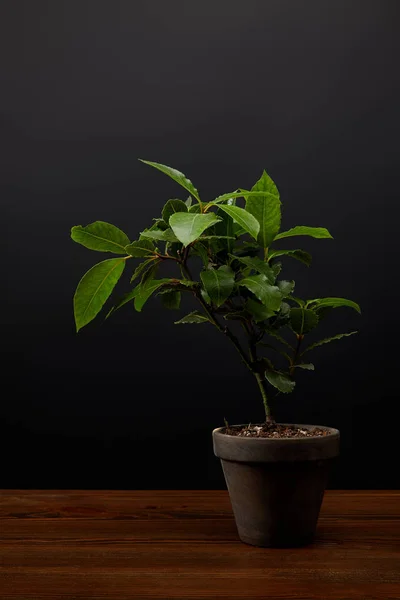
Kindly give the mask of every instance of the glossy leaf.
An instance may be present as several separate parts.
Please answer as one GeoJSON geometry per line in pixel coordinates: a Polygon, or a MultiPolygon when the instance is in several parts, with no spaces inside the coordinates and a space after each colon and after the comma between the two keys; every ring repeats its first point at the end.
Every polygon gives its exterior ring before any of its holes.
{"type": "Polygon", "coordinates": [[[131,283],[138,277],[148,268],[152,266],[154,263],[155,258],[151,258],[149,259],[144,261],[138,265],[134,271],[130,280],[131,283]]]}
{"type": "Polygon", "coordinates": [[[173,310],[179,309],[181,300],[181,292],[173,290],[168,290],[164,293],[160,293],[160,296],[163,306],[168,309],[173,310]]]}
{"type": "Polygon", "coordinates": [[[175,322],[175,324],[198,324],[202,323],[209,322],[209,319],[198,311],[193,311],[178,321],[175,322]]]}
{"type": "Polygon", "coordinates": [[[315,348],[329,343],[333,341],[339,340],[345,337],[349,337],[359,332],[356,331],[352,331],[347,333],[338,334],[334,336],[323,339],[316,342],[307,347],[302,354],[302,356],[306,353],[315,348]]]}
{"type": "Polygon", "coordinates": [[[166,202],[162,211],[162,219],[169,225],[169,220],[172,214],[174,214],[178,212],[182,212],[187,213],[188,211],[188,207],[185,202],[179,199],[171,199],[166,202]]]}
{"type": "Polygon", "coordinates": [[[353,301],[342,298],[329,297],[325,298],[320,298],[307,301],[307,306],[309,306],[313,309],[327,308],[348,307],[352,308],[361,314],[361,310],[359,305],[353,301]]]}
{"type": "Polygon", "coordinates": [[[293,281],[280,280],[280,281],[276,283],[276,284],[279,289],[281,293],[283,298],[287,298],[293,291],[295,287],[295,282],[293,281]]]}
{"type": "Polygon", "coordinates": [[[333,239],[331,235],[327,229],[322,227],[297,226],[291,229],[280,233],[276,235],[275,240],[286,238],[294,236],[307,236],[320,239],[333,239]]]}
{"type": "Polygon", "coordinates": [[[207,293],[213,304],[214,304],[218,307],[224,303],[233,291],[234,283],[234,274],[231,268],[225,265],[217,269],[208,269],[201,272],[200,275],[203,285],[207,293]]]}
{"type": "Polygon", "coordinates": [[[144,305],[153,293],[163,285],[170,282],[171,280],[167,278],[157,280],[152,278],[147,280],[147,281],[138,285],[139,290],[134,299],[134,304],[136,311],[141,312],[144,305]]]}
{"type": "Polygon", "coordinates": [[[292,366],[294,367],[292,368],[300,368],[304,370],[310,370],[314,371],[315,369],[314,365],[311,363],[300,363],[292,366]]]}
{"type": "Polygon", "coordinates": [[[121,257],[116,259],[109,259],[101,262],[92,267],[83,277],[78,284],[74,297],[74,312],[76,327],[77,331],[94,319],[101,309],[113,290],[121,275],[125,267],[126,260],[121,257]]]}
{"type": "Polygon", "coordinates": [[[155,249],[153,243],[149,240],[145,239],[141,239],[141,240],[133,242],[125,247],[126,253],[134,257],[148,257],[154,255],[155,249]]]}
{"type": "Polygon", "coordinates": [[[246,300],[245,309],[249,312],[256,322],[260,322],[270,318],[276,313],[260,302],[251,298],[246,300]]]}
{"type": "Polygon", "coordinates": [[[268,248],[279,231],[281,222],[281,204],[278,191],[274,183],[265,171],[264,171],[261,177],[252,188],[252,192],[264,193],[262,195],[254,194],[249,195],[246,201],[246,210],[256,218],[260,227],[257,239],[262,248],[268,248]]]}
{"type": "Polygon", "coordinates": [[[300,335],[307,333],[316,327],[318,323],[318,318],[317,314],[313,311],[309,309],[297,308],[291,308],[290,313],[290,325],[294,332],[300,335]]]}
{"type": "Polygon", "coordinates": [[[222,210],[218,209],[217,216],[221,218],[220,222],[215,225],[215,231],[216,235],[221,236],[227,236],[225,241],[223,242],[223,246],[228,253],[233,251],[235,236],[234,229],[235,225],[232,217],[222,210]]]}
{"type": "Polygon", "coordinates": [[[283,393],[291,393],[295,386],[295,382],[288,376],[286,374],[273,369],[267,368],[265,372],[265,376],[269,383],[278,390],[283,393]]]}
{"type": "Polygon", "coordinates": [[[71,232],[71,238],[76,242],[84,246],[89,249],[104,252],[111,252],[117,254],[126,254],[125,247],[131,242],[126,234],[120,229],[109,223],[101,221],[97,221],[84,227],[80,225],[72,227],[71,232]]]}
{"type": "Polygon", "coordinates": [[[204,231],[219,221],[219,218],[213,213],[202,214],[177,212],[170,217],[170,225],[174,233],[178,239],[185,247],[200,237],[204,231]]]}
{"type": "Polygon", "coordinates": [[[245,210],[239,207],[230,205],[220,205],[218,210],[221,210],[228,214],[233,220],[255,239],[256,239],[260,228],[258,221],[249,213],[245,210]]]}
{"type": "Polygon", "coordinates": [[[251,257],[245,256],[241,257],[233,255],[234,259],[235,258],[248,267],[252,269],[265,276],[270,284],[274,284],[276,277],[274,271],[270,265],[258,257],[251,257]]]}
{"type": "Polygon", "coordinates": [[[281,293],[278,287],[271,285],[265,275],[252,275],[240,281],[239,280],[239,285],[247,288],[266,306],[272,311],[277,311],[280,307],[282,299],[281,293]]]}
{"type": "Polygon", "coordinates": [[[174,243],[179,241],[170,227],[165,230],[157,229],[151,230],[147,230],[140,233],[141,239],[145,238],[174,243]]]}
{"type": "Polygon", "coordinates": [[[312,259],[312,255],[307,252],[303,250],[299,249],[293,250],[276,250],[269,253],[269,261],[280,256],[288,256],[293,258],[303,263],[307,266],[310,266],[312,259]]]}
{"type": "Polygon", "coordinates": [[[106,316],[105,319],[107,319],[115,312],[123,306],[133,300],[139,291],[139,286],[137,286],[131,290],[123,295],[119,300],[116,305],[113,306],[106,316]]]}
{"type": "Polygon", "coordinates": [[[197,190],[192,183],[184,174],[177,170],[171,167],[155,162],[139,159],[140,161],[157,169],[167,175],[175,181],[190,193],[194,197],[199,201],[200,201],[199,195],[197,190]]]}

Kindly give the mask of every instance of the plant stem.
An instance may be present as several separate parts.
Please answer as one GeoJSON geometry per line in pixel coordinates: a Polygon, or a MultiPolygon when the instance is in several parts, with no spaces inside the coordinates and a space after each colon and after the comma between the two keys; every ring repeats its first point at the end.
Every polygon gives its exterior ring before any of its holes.
{"type": "Polygon", "coordinates": [[[290,369],[290,375],[292,376],[294,373],[294,367],[298,358],[302,341],[304,339],[304,335],[298,334],[297,335],[297,343],[293,357],[290,369]]]}
{"type": "MultiPolygon", "coordinates": [[[[265,384],[265,380],[263,376],[257,371],[251,370],[255,377],[261,393],[265,412],[266,422],[275,422],[271,415],[271,411],[268,400],[265,384]]],[[[257,353],[256,346],[254,342],[250,337],[249,349],[249,353],[253,364],[256,364],[257,358],[257,353]]]]}

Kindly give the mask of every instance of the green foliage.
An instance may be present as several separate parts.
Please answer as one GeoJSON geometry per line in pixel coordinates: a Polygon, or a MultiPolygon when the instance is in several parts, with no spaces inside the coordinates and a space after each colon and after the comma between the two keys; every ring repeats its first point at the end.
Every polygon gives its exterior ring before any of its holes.
{"type": "Polygon", "coordinates": [[[264,192],[264,195],[249,195],[246,202],[246,210],[254,216],[259,224],[259,232],[257,240],[261,247],[265,249],[268,248],[276,236],[280,228],[281,218],[281,204],[279,194],[275,184],[265,171],[264,171],[261,177],[252,188],[251,192],[264,192]]]}
{"type": "Polygon", "coordinates": [[[256,240],[260,228],[259,224],[255,218],[250,213],[243,209],[239,207],[230,205],[220,205],[218,210],[222,210],[228,214],[232,218],[234,222],[241,226],[245,232],[249,233],[256,240]]]}
{"type": "Polygon", "coordinates": [[[169,223],[174,233],[178,240],[185,246],[187,246],[199,238],[204,231],[219,221],[219,218],[213,213],[202,214],[178,212],[170,216],[169,223]]]}
{"type": "Polygon", "coordinates": [[[100,311],[113,290],[124,270],[126,261],[123,257],[116,259],[109,259],[101,262],[92,267],[83,277],[78,284],[74,297],[74,311],[76,327],[77,331],[90,322],[100,311]]]}
{"type": "Polygon", "coordinates": [[[126,234],[118,228],[111,224],[101,221],[97,221],[84,227],[80,226],[74,226],[71,230],[71,238],[76,242],[84,246],[89,249],[104,252],[111,252],[115,254],[126,254],[125,247],[131,242],[126,234]]]}
{"type": "Polygon", "coordinates": [[[281,203],[277,186],[265,171],[250,191],[238,188],[233,192],[221,195],[210,202],[201,202],[197,189],[181,172],[159,163],[142,161],[169,176],[191,195],[186,200],[168,199],[162,208],[160,217],[154,219],[135,241],[131,242],[123,231],[111,224],[101,221],[71,228],[71,239],[89,249],[102,252],[111,252],[121,256],[98,263],[87,272],[78,284],[74,297],[74,312],[77,331],[94,319],[102,309],[122,274],[127,263],[132,265],[131,287],[108,311],[106,318],[130,302],[139,313],[152,295],[166,308],[179,311],[183,294],[187,294],[195,298],[203,310],[192,312],[178,320],[175,324],[195,324],[208,323],[227,336],[234,345],[243,362],[255,377],[263,400],[266,416],[270,418],[269,395],[293,392],[297,370],[314,370],[314,364],[303,361],[303,355],[320,346],[354,334],[354,331],[336,335],[308,344],[308,334],[318,328],[321,320],[334,308],[349,307],[360,313],[360,307],[354,301],[336,297],[316,298],[307,301],[293,295],[295,282],[280,278],[282,264],[275,259],[290,257],[310,266],[312,256],[303,249],[287,250],[275,248],[275,242],[288,237],[297,236],[325,239],[332,237],[326,228],[300,226],[281,232],[281,203]],[[176,267],[176,278],[159,276],[165,263],[176,267]],[[129,260],[143,259],[136,265],[129,260]]]}
{"type": "Polygon", "coordinates": [[[202,271],[200,275],[204,288],[208,295],[211,301],[216,307],[220,307],[228,298],[233,291],[234,283],[234,274],[231,268],[227,265],[223,265],[218,269],[213,268],[202,271]]]}

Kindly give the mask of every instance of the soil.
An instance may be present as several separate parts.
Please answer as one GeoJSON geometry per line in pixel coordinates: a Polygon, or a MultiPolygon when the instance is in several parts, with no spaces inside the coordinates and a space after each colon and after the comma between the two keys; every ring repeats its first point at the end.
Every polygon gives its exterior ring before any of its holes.
{"type": "Polygon", "coordinates": [[[327,436],[329,432],[328,430],[316,427],[311,429],[302,429],[298,427],[290,425],[287,426],[274,423],[265,423],[261,424],[250,424],[244,427],[227,427],[223,428],[222,433],[229,435],[241,437],[281,438],[288,438],[319,437],[327,436]]]}

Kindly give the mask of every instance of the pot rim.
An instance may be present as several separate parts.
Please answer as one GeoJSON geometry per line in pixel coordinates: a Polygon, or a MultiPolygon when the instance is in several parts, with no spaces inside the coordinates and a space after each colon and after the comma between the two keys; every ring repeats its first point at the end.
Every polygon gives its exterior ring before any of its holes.
{"type": "MultiPolygon", "coordinates": [[[[286,442],[291,443],[295,442],[298,443],[303,443],[312,440],[319,440],[328,439],[333,437],[340,436],[340,432],[338,429],[322,425],[301,424],[295,423],[277,423],[277,425],[288,426],[294,426],[299,428],[308,429],[320,428],[321,429],[328,430],[328,434],[324,436],[293,437],[275,437],[237,436],[229,436],[221,431],[227,427],[223,426],[214,429],[212,432],[213,435],[223,436],[232,439],[244,440],[250,443],[256,442],[259,443],[263,442],[266,443],[286,442]]],[[[245,427],[246,424],[231,425],[232,428],[245,427]]]]}

